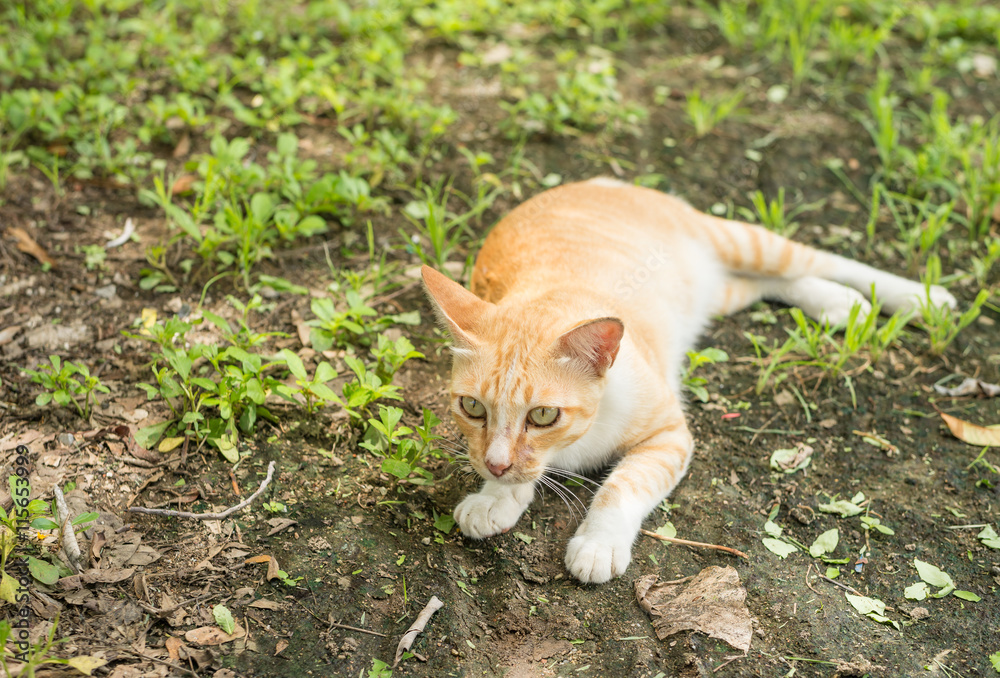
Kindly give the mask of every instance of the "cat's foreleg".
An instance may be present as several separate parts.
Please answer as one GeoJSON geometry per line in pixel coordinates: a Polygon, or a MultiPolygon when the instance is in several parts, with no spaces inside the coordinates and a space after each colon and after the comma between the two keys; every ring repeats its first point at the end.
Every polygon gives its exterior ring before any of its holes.
{"type": "Polygon", "coordinates": [[[594,497],[587,516],[568,545],[565,562],[571,574],[583,583],[603,583],[624,573],[630,563],[632,546],[644,519],[674,488],[686,471],[693,447],[693,441],[682,419],[679,427],[661,433],[629,450],[604,482],[594,497]]]}
{"type": "Polygon", "coordinates": [[[512,484],[486,480],[479,492],[467,496],[459,503],[454,512],[454,517],[464,535],[480,539],[505,532],[515,525],[534,497],[535,483],[512,484]]]}

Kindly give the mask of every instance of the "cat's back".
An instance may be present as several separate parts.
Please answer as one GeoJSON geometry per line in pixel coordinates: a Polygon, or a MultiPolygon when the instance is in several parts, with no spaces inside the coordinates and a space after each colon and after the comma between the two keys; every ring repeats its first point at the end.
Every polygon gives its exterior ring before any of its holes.
{"type": "Polygon", "coordinates": [[[521,204],[501,220],[488,235],[477,258],[472,278],[472,290],[479,296],[495,303],[513,287],[579,280],[597,284],[618,278],[623,271],[635,270],[654,254],[662,267],[667,260],[682,261],[688,247],[696,247],[687,236],[699,214],[683,201],[661,192],[606,178],[598,178],[550,189],[521,204]]]}

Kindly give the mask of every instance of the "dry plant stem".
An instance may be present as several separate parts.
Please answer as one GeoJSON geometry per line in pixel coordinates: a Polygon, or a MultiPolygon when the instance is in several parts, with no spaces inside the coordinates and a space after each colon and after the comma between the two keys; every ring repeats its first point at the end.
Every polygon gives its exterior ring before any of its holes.
{"type": "Polygon", "coordinates": [[[330,626],[334,628],[338,628],[372,635],[385,638],[388,637],[388,635],[360,628],[333,622],[329,622],[330,626]]]}
{"type": "Polygon", "coordinates": [[[153,509],[142,507],[129,507],[130,512],[192,519],[197,520],[221,520],[251,504],[254,500],[262,494],[273,478],[275,462],[271,461],[268,467],[267,476],[256,491],[242,502],[221,512],[204,514],[164,509],[153,509]]]}
{"type": "Polygon", "coordinates": [[[68,562],[73,571],[78,574],[81,570],[80,564],[82,555],[75,534],[64,496],[60,488],[56,485],[54,491],[56,506],[56,516],[60,529],[60,540],[68,562]]]}
{"type": "Polygon", "coordinates": [[[691,541],[675,538],[666,537],[641,528],[640,532],[645,535],[659,540],[688,546],[720,550],[734,555],[739,557],[748,558],[747,554],[733,548],[724,546],[698,542],[691,541]]]}
{"type": "Polygon", "coordinates": [[[862,596],[863,594],[858,591],[852,587],[840,583],[821,574],[816,575],[821,579],[826,581],[854,595],[862,596]]]}
{"type": "Polygon", "coordinates": [[[435,596],[432,597],[420,613],[414,622],[402,636],[397,647],[393,667],[394,668],[398,665],[403,655],[412,645],[416,637],[425,627],[431,616],[439,609],[443,606],[443,602],[435,596]]]}

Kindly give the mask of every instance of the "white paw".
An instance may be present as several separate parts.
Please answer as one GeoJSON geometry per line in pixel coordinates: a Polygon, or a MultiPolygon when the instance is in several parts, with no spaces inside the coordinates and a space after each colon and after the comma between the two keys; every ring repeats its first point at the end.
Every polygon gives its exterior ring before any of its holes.
{"type": "MultiPolygon", "coordinates": [[[[929,301],[931,306],[940,307],[945,307],[953,309],[957,307],[957,300],[948,290],[943,287],[936,285],[930,286],[929,297],[927,290],[923,284],[908,281],[899,290],[891,290],[883,296],[879,296],[885,311],[891,313],[899,311],[906,313],[919,313],[922,307],[926,305],[929,301]]],[[[880,290],[876,289],[876,293],[878,296],[880,290]]]]}
{"type": "Polygon", "coordinates": [[[459,503],[454,512],[454,517],[464,535],[479,539],[496,535],[507,531],[515,525],[526,507],[509,494],[497,497],[490,494],[478,493],[469,495],[459,503]]]}
{"type": "Polygon", "coordinates": [[[827,322],[830,326],[845,325],[849,319],[853,306],[859,305],[860,309],[857,317],[858,321],[863,321],[872,311],[871,305],[859,291],[842,286],[836,293],[834,297],[825,300],[819,314],[820,320],[827,322]]]}
{"type": "Polygon", "coordinates": [[[565,561],[568,571],[582,583],[604,583],[615,577],[621,576],[626,571],[631,559],[632,539],[624,539],[619,535],[605,535],[597,537],[578,533],[568,544],[565,561]]]}

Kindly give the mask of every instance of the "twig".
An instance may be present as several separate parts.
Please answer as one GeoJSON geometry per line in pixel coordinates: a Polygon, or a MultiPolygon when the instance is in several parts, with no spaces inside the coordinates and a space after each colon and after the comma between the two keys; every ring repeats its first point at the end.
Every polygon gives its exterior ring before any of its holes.
{"type": "Polygon", "coordinates": [[[58,483],[54,488],[57,521],[60,527],[60,540],[68,562],[73,571],[78,574],[81,570],[80,563],[82,557],[66,502],[58,483]]]}
{"type": "Polygon", "coordinates": [[[746,657],[745,653],[744,655],[737,655],[730,658],[729,659],[713,669],[713,673],[717,672],[727,665],[739,659],[746,657]]]}
{"type": "Polygon", "coordinates": [[[641,528],[640,532],[645,535],[659,540],[688,546],[713,549],[727,552],[739,557],[748,558],[747,554],[733,548],[724,546],[667,537],[641,528]]]}
{"type": "Polygon", "coordinates": [[[805,581],[806,586],[812,591],[818,595],[819,595],[818,590],[814,589],[809,581],[809,575],[813,566],[813,562],[810,562],[806,572],[805,581]]]}
{"type": "Polygon", "coordinates": [[[144,655],[122,647],[110,648],[111,649],[128,654],[135,658],[142,660],[147,660],[159,663],[196,678],[200,678],[198,673],[188,668],[169,661],[152,656],[144,655]]]}
{"type": "Polygon", "coordinates": [[[262,494],[272,480],[275,462],[271,461],[268,467],[267,476],[256,491],[242,502],[221,512],[204,514],[164,509],[154,509],[142,507],[129,507],[130,512],[192,519],[197,520],[220,520],[246,507],[262,494]]]}
{"type": "Polygon", "coordinates": [[[428,603],[419,614],[414,622],[402,636],[397,646],[394,661],[392,668],[395,668],[399,663],[403,655],[412,645],[416,637],[425,627],[431,616],[444,605],[436,596],[432,596],[428,603]]]}
{"type": "Polygon", "coordinates": [[[858,591],[852,587],[841,583],[823,575],[819,574],[818,575],[819,578],[844,590],[853,595],[863,596],[863,594],[858,591]]]}
{"type": "Polygon", "coordinates": [[[385,638],[387,635],[373,631],[347,625],[341,624],[334,622],[329,622],[331,627],[354,631],[385,638]]]}

